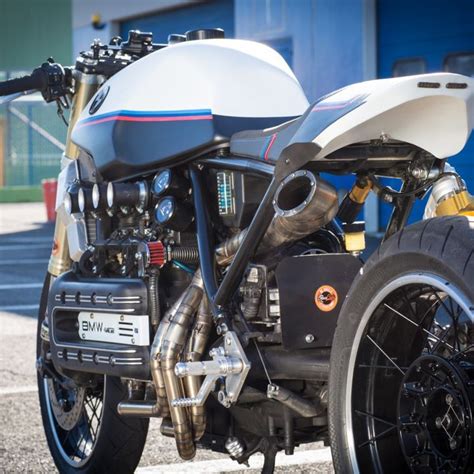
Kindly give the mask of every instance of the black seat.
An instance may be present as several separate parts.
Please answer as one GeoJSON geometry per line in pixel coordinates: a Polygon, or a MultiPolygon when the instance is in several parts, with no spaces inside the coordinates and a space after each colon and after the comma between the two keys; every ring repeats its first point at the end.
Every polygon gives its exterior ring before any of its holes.
{"type": "Polygon", "coordinates": [[[368,94],[360,94],[344,101],[334,101],[330,98],[334,93],[322,98],[310,106],[301,117],[291,120],[274,127],[261,130],[251,130],[239,132],[232,135],[230,142],[230,149],[232,154],[275,162],[279,157],[283,149],[292,143],[310,143],[328,127],[333,123],[365,102],[368,94]]]}
{"type": "Polygon", "coordinates": [[[253,158],[258,158],[267,161],[276,161],[283,149],[287,146],[299,127],[301,122],[301,117],[281,124],[277,126],[261,130],[246,130],[232,135],[230,142],[230,150],[232,154],[253,158]]]}

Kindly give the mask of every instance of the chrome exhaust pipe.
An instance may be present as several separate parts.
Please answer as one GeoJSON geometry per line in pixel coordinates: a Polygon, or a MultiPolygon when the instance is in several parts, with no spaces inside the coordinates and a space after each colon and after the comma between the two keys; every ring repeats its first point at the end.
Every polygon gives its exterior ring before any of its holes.
{"type": "Polygon", "coordinates": [[[315,232],[334,218],[337,212],[338,206],[337,190],[329,183],[307,170],[300,170],[286,177],[277,189],[273,203],[275,211],[275,215],[266,233],[260,246],[261,250],[271,249],[302,238],[315,232]]]}
{"type": "Polygon", "coordinates": [[[118,414],[124,416],[138,417],[142,417],[161,416],[156,411],[155,405],[157,404],[153,401],[149,401],[136,400],[132,401],[123,401],[118,404],[117,408],[118,414]]]}
{"type": "Polygon", "coordinates": [[[225,266],[229,264],[232,260],[238,249],[242,243],[244,239],[248,229],[244,229],[236,234],[219,244],[215,249],[216,263],[221,266],[225,266]]]}
{"type": "Polygon", "coordinates": [[[169,416],[169,409],[167,396],[161,370],[159,356],[159,351],[164,337],[170,323],[171,319],[177,311],[184,297],[184,292],[176,301],[173,305],[165,314],[157,330],[150,352],[150,368],[157,398],[156,402],[145,401],[123,401],[119,403],[117,409],[119,414],[125,416],[152,417],[165,417],[169,416]]]}
{"type": "MultiPolygon", "coordinates": [[[[195,273],[189,286],[167,312],[160,323],[154,339],[150,353],[150,367],[156,393],[156,404],[148,401],[131,401],[121,402],[118,407],[118,411],[121,415],[138,416],[160,416],[164,418],[162,426],[168,436],[174,434],[178,452],[182,459],[188,460],[194,457],[196,449],[194,441],[192,421],[186,407],[170,407],[168,400],[181,399],[185,395],[183,385],[175,373],[175,366],[186,343],[189,357],[200,357],[204,350],[212,321],[206,299],[206,304],[201,304],[203,297],[203,282],[199,268],[195,273]],[[193,327],[191,338],[187,341],[188,331],[198,307],[200,307],[198,318],[193,327]]],[[[205,426],[205,414],[197,410],[194,416],[198,432],[202,436],[205,426]]],[[[188,386],[194,391],[195,380],[188,386]]],[[[199,386],[199,377],[197,382],[199,386]]]]}
{"type": "MultiPolygon", "coordinates": [[[[212,326],[212,318],[209,307],[209,302],[206,296],[203,296],[193,326],[192,330],[187,342],[184,355],[184,362],[193,362],[201,360],[204,353],[212,326]]],[[[204,406],[194,406],[190,408],[193,428],[194,440],[197,441],[203,436],[206,426],[206,412],[204,406]]],[[[202,382],[202,377],[198,376],[186,376],[184,382],[186,396],[190,398],[195,398],[200,390],[202,382]]]]}
{"type": "MultiPolygon", "coordinates": [[[[285,178],[277,189],[273,202],[275,215],[268,228],[257,251],[261,253],[281,246],[287,243],[298,240],[315,232],[334,218],[338,208],[337,190],[329,183],[307,170],[299,170],[285,178]]],[[[247,233],[246,228],[220,244],[216,249],[216,261],[220,266],[229,265],[247,233]]]]}
{"type": "Polygon", "coordinates": [[[186,293],[183,293],[166,313],[159,325],[150,351],[150,369],[156,392],[156,404],[154,412],[158,414],[153,416],[169,417],[170,413],[167,395],[161,369],[160,355],[162,343],[170,324],[170,322],[178,310],[186,293]]]}
{"type": "MultiPolygon", "coordinates": [[[[194,315],[202,299],[203,293],[203,283],[200,271],[197,270],[190,285],[184,294],[181,302],[175,314],[170,320],[160,348],[157,354],[164,383],[166,396],[171,400],[184,398],[184,390],[181,382],[175,373],[175,366],[179,360],[180,354],[186,342],[186,337],[194,315]]],[[[193,459],[196,451],[191,422],[187,408],[178,406],[169,407],[178,452],[181,458],[185,460],[193,459]]],[[[154,368],[153,373],[159,372],[154,368]]]]}

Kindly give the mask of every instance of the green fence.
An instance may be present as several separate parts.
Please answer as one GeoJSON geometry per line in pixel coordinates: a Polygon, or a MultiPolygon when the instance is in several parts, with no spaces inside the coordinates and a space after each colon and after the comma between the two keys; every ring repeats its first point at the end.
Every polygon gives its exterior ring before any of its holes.
{"type": "MultiPolygon", "coordinates": [[[[36,94],[31,96],[26,96],[4,105],[0,105],[0,130],[3,140],[3,150],[0,150],[0,161],[2,181],[3,186],[35,186],[40,184],[42,179],[56,177],[60,168],[60,161],[66,138],[67,129],[65,124],[57,115],[57,107],[55,103],[45,104],[40,95],[36,94]]],[[[0,81],[3,79],[0,73],[0,81]]]]}

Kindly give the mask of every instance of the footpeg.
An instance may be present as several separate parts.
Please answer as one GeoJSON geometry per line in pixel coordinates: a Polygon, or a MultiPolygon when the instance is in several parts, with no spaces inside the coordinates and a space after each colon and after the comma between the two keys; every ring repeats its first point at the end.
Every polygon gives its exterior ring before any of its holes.
{"type": "Polygon", "coordinates": [[[199,399],[197,398],[179,398],[181,399],[176,399],[172,401],[172,406],[177,407],[187,407],[200,406],[199,399]]]}
{"type": "Polygon", "coordinates": [[[176,364],[175,369],[176,375],[181,378],[188,376],[206,376],[196,397],[192,398],[183,398],[172,400],[170,404],[174,407],[184,407],[203,406],[209,395],[214,389],[218,379],[223,377],[225,380],[225,388],[219,391],[218,400],[224,407],[229,407],[237,401],[251,365],[241,345],[235,332],[229,331],[224,337],[222,346],[212,349],[209,354],[213,359],[208,361],[188,362],[181,362],[176,364]]]}

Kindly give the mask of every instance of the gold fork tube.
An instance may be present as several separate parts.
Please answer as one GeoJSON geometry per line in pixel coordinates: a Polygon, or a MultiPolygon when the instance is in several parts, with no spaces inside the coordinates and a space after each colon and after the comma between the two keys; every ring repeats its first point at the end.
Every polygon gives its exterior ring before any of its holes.
{"type": "MultiPolygon", "coordinates": [[[[71,138],[72,130],[78,119],[80,114],[99,87],[105,79],[104,77],[90,74],[85,74],[77,71],[74,73],[75,85],[75,91],[73,95],[66,142],[65,156],[70,159],[77,159],[79,155],[79,148],[72,142],[71,138]]],[[[48,266],[48,272],[54,276],[58,276],[69,269],[71,265],[67,240],[66,227],[60,219],[56,219],[54,235],[53,246],[48,266]]]]}
{"type": "Polygon", "coordinates": [[[79,147],[71,141],[71,137],[73,129],[80,115],[92,97],[96,92],[100,86],[105,80],[104,76],[92,74],[87,74],[77,71],[74,72],[75,90],[72,101],[67,136],[65,156],[70,159],[77,159],[79,156],[79,147]]]}
{"type": "MultiPolygon", "coordinates": [[[[184,357],[185,362],[193,362],[201,360],[204,353],[211,329],[212,325],[212,318],[209,308],[209,302],[205,294],[201,301],[193,326],[190,337],[187,342],[184,357]]],[[[203,436],[206,426],[206,412],[204,406],[194,406],[190,408],[193,427],[194,440],[197,441],[203,436]]],[[[196,397],[200,389],[202,381],[202,377],[198,376],[188,376],[184,378],[184,384],[187,397],[192,398],[196,397]]]]}

